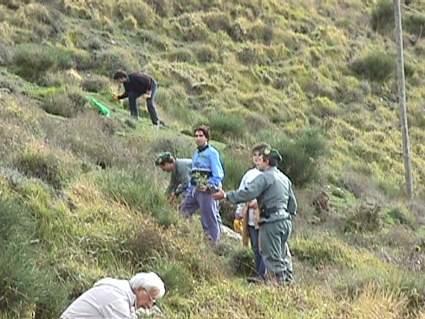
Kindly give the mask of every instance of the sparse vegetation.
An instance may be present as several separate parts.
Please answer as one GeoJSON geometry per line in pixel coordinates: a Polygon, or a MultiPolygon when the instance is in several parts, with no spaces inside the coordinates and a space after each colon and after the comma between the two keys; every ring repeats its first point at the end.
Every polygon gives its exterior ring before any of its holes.
{"type": "MultiPolygon", "coordinates": [[[[424,210],[425,179],[423,101],[423,20],[424,4],[420,1],[405,1],[403,8],[405,53],[416,199],[408,204],[403,198],[403,169],[394,73],[395,69],[392,1],[303,1],[247,0],[238,2],[213,0],[70,0],[52,1],[0,0],[0,217],[0,243],[3,249],[0,259],[0,318],[57,319],[66,305],[103,276],[127,278],[136,271],[156,271],[164,278],[168,291],[160,306],[169,318],[379,318],[423,318],[425,311],[423,272],[425,227],[424,210]],[[254,143],[267,142],[279,149],[284,159],[280,168],[292,179],[300,205],[290,242],[297,284],[283,288],[247,285],[243,279],[254,270],[252,251],[226,239],[213,250],[204,239],[198,216],[184,221],[175,206],[167,201],[164,192],[169,176],[153,166],[153,157],[161,151],[172,151],[177,157],[191,157],[195,148],[192,129],[199,123],[210,124],[213,144],[221,151],[225,165],[224,190],[236,189],[244,172],[250,167],[250,150],[254,143]],[[112,97],[123,89],[112,85],[111,76],[118,69],[149,72],[158,82],[157,108],[167,127],[158,130],[150,125],[143,98],[138,99],[142,117],[139,121],[128,121],[128,111],[112,97]],[[88,94],[110,106],[111,118],[104,118],[85,105],[88,94]],[[329,196],[329,210],[314,210],[313,201],[322,190],[329,196]]],[[[235,207],[223,201],[221,210],[224,223],[231,226],[235,207]]]]}

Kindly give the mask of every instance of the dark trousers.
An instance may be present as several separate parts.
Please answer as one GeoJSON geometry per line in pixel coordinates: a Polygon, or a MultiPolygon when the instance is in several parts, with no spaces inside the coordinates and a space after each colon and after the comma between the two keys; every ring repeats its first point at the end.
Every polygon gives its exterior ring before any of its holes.
{"type": "Polygon", "coordinates": [[[251,247],[254,253],[255,259],[255,261],[256,275],[260,277],[265,277],[266,269],[265,264],[263,258],[260,253],[259,244],[259,230],[257,229],[253,226],[248,225],[248,231],[250,239],[251,247]]]}
{"type": "MultiPolygon", "coordinates": [[[[154,125],[159,124],[159,120],[156,109],[155,98],[157,90],[157,85],[156,81],[152,80],[151,93],[151,97],[146,99],[147,108],[152,122],[154,125]]],[[[136,120],[139,116],[139,110],[137,104],[137,99],[141,96],[130,92],[128,96],[130,112],[131,116],[136,118],[136,120]]]]}

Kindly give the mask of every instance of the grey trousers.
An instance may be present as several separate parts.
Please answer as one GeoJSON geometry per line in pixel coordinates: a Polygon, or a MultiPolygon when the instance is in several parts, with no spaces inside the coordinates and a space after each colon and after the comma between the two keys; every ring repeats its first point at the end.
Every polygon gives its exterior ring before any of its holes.
{"type": "Polygon", "coordinates": [[[259,231],[259,245],[261,254],[264,259],[268,275],[273,276],[279,281],[293,281],[293,276],[292,259],[288,247],[287,242],[290,236],[292,229],[292,224],[291,220],[288,219],[284,220],[280,220],[268,223],[261,224],[259,231]]]}

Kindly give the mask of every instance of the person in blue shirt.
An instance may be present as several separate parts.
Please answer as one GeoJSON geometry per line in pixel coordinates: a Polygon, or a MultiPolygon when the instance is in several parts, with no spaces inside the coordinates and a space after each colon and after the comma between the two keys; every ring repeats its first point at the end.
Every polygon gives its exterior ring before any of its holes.
{"type": "Polygon", "coordinates": [[[186,196],[180,208],[182,214],[186,217],[192,216],[198,208],[200,209],[202,226],[204,231],[208,237],[214,244],[218,243],[220,236],[220,226],[219,203],[212,198],[212,193],[221,188],[224,176],[224,172],[219,153],[215,148],[208,143],[210,136],[208,127],[204,126],[200,126],[194,130],[195,141],[198,146],[192,158],[192,165],[190,186],[186,196]]]}

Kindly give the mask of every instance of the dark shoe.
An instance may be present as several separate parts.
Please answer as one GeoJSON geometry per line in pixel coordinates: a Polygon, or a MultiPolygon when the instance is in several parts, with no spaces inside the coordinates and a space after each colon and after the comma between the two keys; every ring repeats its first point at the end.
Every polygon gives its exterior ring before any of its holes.
{"type": "Polygon", "coordinates": [[[265,279],[259,276],[255,276],[251,277],[247,277],[247,282],[250,283],[261,284],[265,283],[265,279]]]}

